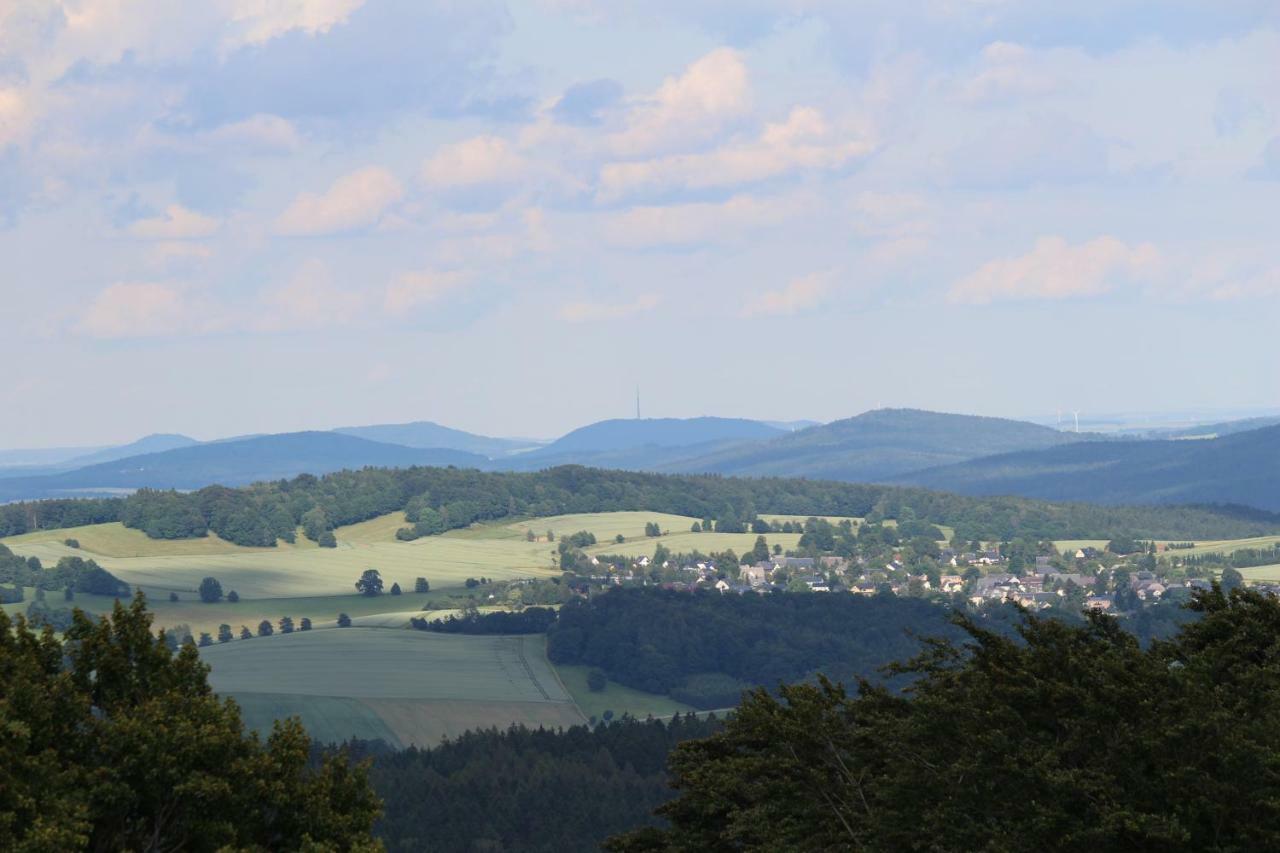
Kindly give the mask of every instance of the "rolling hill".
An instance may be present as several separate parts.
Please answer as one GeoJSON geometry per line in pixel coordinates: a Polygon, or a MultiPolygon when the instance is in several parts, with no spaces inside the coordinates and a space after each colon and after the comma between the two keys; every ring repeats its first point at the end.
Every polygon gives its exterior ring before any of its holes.
{"type": "Polygon", "coordinates": [[[486,457],[455,450],[411,448],[328,432],[299,432],[204,444],[124,458],[51,475],[0,480],[0,501],[130,491],[140,488],[194,489],[213,484],[234,485],[293,477],[303,473],[318,474],[367,466],[400,467],[419,465],[479,467],[487,463],[486,457]]]}
{"type": "Polygon", "coordinates": [[[1084,442],[1035,451],[1002,454],[899,476],[895,482],[972,495],[1006,495],[1107,504],[1161,503],[1166,504],[1236,503],[1273,511],[1280,510],[1280,425],[1210,439],[1084,442]]]}
{"type": "Polygon", "coordinates": [[[744,476],[796,476],[857,482],[882,480],[912,471],[954,463],[998,453],[1046,448],[1089,440],[1092,436],[1064,433],[1051,428],[1013,420],[902,409],[881,409],[763,441],[727,448],[701,456],[683,459],[666,466],[664,470],[744,476]]]}
{"type": "Polygon", "coordinates": [[[572,431],[544,447],[503,460],[500,467],[518,470],[534,470],[564,464],[581,464],[602,467],[649,470],[672,464],[679,459],[709,453],[744,442],[757,442],[784,435],[784,430],[757,421],[731,418],[700,417],[685,419],[611,419],[591,424],[572,431]]]}
{"type": "Polygon", "coordinates": [[[497,457],[531,447],[529,442],[512,439],[488,437],[459,430],[428,421],[419,421],[409,423],[337,428],[333,432],[379,442],[423,449],[446,449],[459,450],[491,457],[497,457]]]}

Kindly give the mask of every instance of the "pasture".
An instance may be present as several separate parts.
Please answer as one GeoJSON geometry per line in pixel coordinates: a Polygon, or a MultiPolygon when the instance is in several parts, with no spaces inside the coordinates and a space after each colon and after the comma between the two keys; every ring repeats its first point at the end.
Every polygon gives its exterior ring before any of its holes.
{"type": "Polygon", "coordinates": [[[605,554],[632,557],[651,556],[659,543],[673,553],[691,553],[696,550],[703,554],[718,553],[731,549],[740,555],[753,547],[758,535],[764,535],[771,549],[776,544],[782,546],[784,550],[797,548],[802,534],[771,533],[767,534],[741,533],[693,533],[687,531],[653,538],[642,538],[617,544],[612,541],[603,541],[586,549],[587,554],[598,555],[605,554]]]}
{"type": "Polygon", "coordinates": [[[587,675],[592,667],[575,665],[559,665],[554,668],[577,706],[585,716],[601,719],[606,710],[612,710],[617,717],[625,713],[639,719],[650,717],[666,717],[690,712],[696,710],[667,696],[644,692],[609,681],[603,691],[592,692],[587,685],[587,675]]]}
{"type": "Polygon", "coordinates": [[[202,659],[211,666],[210,683],[217,693],[233,696],[254,714],[247,721],[260,730],[266,718],[308,711],[314,719],[303,718],[317,738],[367,737],[381,725],[394,736],[378,735],[397,745],[430,745],[478,726],[522,724],[534,727],[572,725],[585,720],[546,658],[543,636],[483,637],[356,627],[241,640],[201,649],[202,659]]]}

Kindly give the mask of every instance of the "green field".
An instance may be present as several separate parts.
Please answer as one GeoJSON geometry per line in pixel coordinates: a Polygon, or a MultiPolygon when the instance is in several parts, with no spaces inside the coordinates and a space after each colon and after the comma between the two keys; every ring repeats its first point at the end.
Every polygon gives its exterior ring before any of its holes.
{"type": "Polygon", "coordinates": [[[522,725],[566,726],[584,722],[584,718],[546,659],[543,636],[483,637],[357,627],[336,630],[304,632],[240,641],[201,649],[202,658],[211,666],[210,683],[217,692],[235,697],[246,708],[253,706],[252,727],[261,728],[270,717],[301,713],[317,738],[369,737],[381,725],[394,736],[378,735],[395,744],[430,745],[476,727],[522,725]]]}
{"type": "MultiPolygon", "coordinates": [[[[759,534],[751,533],[698,533],[684,532],[652,538],[642,538],[621,544],[605,541],[586,549],[587,553],[595,555],[606,554],[631,557],[652,556],[656,547],[660,543],[673,553],[690,553],[696,550],[704,554],[723,552],[730,548],[740,555],[751,550],[759,534]]],[[[786,549],[793,549],[797,547],[802,534],[764,534],[771,549],[776,544],[786,549]]]]}
{"type": "Polygon", "coordinates": [[[1200,556],[1213,553],[1227,554],[1241,549],[1254,548],[1263,549],[1272,547],[1280,543],[1280,536],[1267,536],[1230,540],[1206,541],[1195,541],[1196,548],[1174,550],[1163,552],[1163,555],[1173,557],[1184,556],[1200,556]]]}
{"type": "Polygon", "coordinates": [[[1274,564],[1270,565],[1260,566],[1239,569],[1243,577],[1248,581],[1271,582],[1280,582],[1280,564],[1274,564]]]}
{"type": "Polygon", "coordinates": [[[605,710],[612,710],[617,717],[627,713],[640,720],[650,716],[666,717],[693,711],[692,707],[678,702],[667,696],[643,692],[609,681],[603,691],[593,692],[587,687],[587,675],[591,668],[586,666],[558,665],[555,669],[564,685],[583,714],[589,717],[601,718],[605,710]]]}

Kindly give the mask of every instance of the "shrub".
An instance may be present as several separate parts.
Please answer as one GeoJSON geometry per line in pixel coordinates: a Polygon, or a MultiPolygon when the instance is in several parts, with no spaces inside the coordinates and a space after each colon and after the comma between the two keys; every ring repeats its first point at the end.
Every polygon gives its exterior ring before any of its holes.
{"type": "Polygon", "coordinates": [[[593,668],[588,672],[587,679],[588,688],[593,692],[601,692],[607,687],[607,677],[603,671],[599,669],[593,668]]]}

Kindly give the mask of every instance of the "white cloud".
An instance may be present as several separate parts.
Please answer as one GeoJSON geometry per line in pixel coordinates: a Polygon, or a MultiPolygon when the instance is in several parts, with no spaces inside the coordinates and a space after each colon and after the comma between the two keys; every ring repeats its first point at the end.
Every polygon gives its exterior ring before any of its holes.
{"type": "Polygon", "coordinates": [[[788,316],[812,309],[822,303],[830,288],[831,276],[830,272],[819,272],[796,278],[780,289],[759,294],[747,303],[740,313],[743,317],[765,316],[788,316]]]}
{"type": "Polygon", "coordinates": [[[645,293],[628,303],[573,302],[563,305],[560,310],[560,317],[567,322],[574,323],[597,322],[621,319],[652,310],[660,304],[661,299],[657,294],[645,293]]]}
{"type": "Polygon", "coordinates": [[[246,119],[217,127],[207,134],[208,141],[216,147],[268,151],[295,151],[301,147],[301,138],[293,123],[279,116],[268,114],[257,114],[246,119]]]}
{"type": "Polygon", "coordinates": [[[379,167],[369,166],[338,178],[324,194],[301,193],[275,222],[275,231],[279,234],[297,236],[311,236],[337,233],[367,227],[375,224],[386,210],[403,196],[403,189],[391,172],[379,167]]]}
{"type": "Polygon", "coordinates": [[[951,302],[981,304],[1004,300],[1056,300],[1107,293],[1119,282],[1150,277],[1157,272],[1161,260],[1159,251],[1150,243],[1130,245],[1107,235],[1072,247],[1057,235],[1037,239],[1033,249],[1024,255],[990,261],[968,276],[955,283],[948,294],[951,302]]]}
{"type": "Polygon", "coordinates": [[[492,136],[478,136],[456,143],[443,146],[423,165],[422,173],[424,181],[431,186],[447,188],[465,187],[483,184],[512,182],[519,179],[526,169],[527,163],[503,138],[492,136]]]}
{"type": "Polygon", "coordinates": [[[730,187],[766,180],[801,170],[824,170],[838,168],[854,158],[871,152],[875,146],[868,136],[860,133],[849,136],[833,130],[819,110],[809,107],[796,107],[784,122],[768,124],[757,139],[746,143],[732,143],[709,152],[668,156],[644,161],[609,163],[600,172],[600,196],[606,199],[615,199],[639,191],[690,190],[730,187]]]}
{"type": "Polygon", "coordinates": [[[182,286],[160,283],[118,283],[109,286],[99,293],[82,316],[77,328],[80,333],[96,338],[115,339],[169,336],[181,333],[190,324],[192,313],[182,286]]]}
{"type": "Polygon", "coordinates": [[[747,68],[738,52],[728,48],[718,48],[695,61],[680,76],[667,78],[654,93],[633,100],[625,122],[626,128],[610,138],[610,147],[623,156],[639,154],[674,145],[680,146],[706,138],[717,130],[725,121],[745,114],[750,107],[751,95],[747,68]]]}
{"type": "Polygon", "coordinates": [[[1046,53],[1034,53],[1024,46],[1007,42],[993,42],[982,51],[982,68],[959,85],[959,97],[961,101],[972,104],[1019,97],[1048,95],[1061,85],[1050,71],[1046,53]]]}
{"type": "Polygon", "coordinates": [[[658,246],[693,246],[734,240],[749,232],[777,224],[801,212],[806,201],[802,197],[762,198],[749,195],[739,195],[719,203],[694,203],[660,206],[640,206],[608,215],[604,221],[604,235],[611,245],[635,248],[658,246]]]}
{"type": "Polygon", "coordinates": [[[321,34],[346,21],[350,14],[363,6],[366,0],[232,0],[231,18],[236,25],[236,34],[229,42],[229,47],[244,44],[257,45],[294,30],[300,30],[310,35],[321,34]]]}
{"type": "Polygon", "coordinates": [[[218,219],[202,215],[176,204],[169,206],[162,216],[138,220],[131,224],[128,229],[129,234],[140,239],[173,241],[195,239],[207,237],[215,233],[221,224],[218,219]]]}
{"type": "Polygon", "coordinates": [[[303,331],[350,325],[361,319],[366,303],[365,293],[358,289],[336,285],[326,265],[314,259],[303,264],[289,281],[279,286],[267,289],[258,298],[266,313],[258,314],[249,325],[253,330],[267,332],[303,331]]]}
{"type": "Polygon", "coordinates": [[[28,106],[26,97],[18,89],[0,87],[0,150],[10,144],[18,142],[26,136],[32,118],[28,106]]]}
{"type": "Polygon", "coordinates": [[[464,285],[470,279],[469,275],[461,271],[447,271],[423,270],[402,274],[386,288],[383,302],[385,311],[392,314],[401,314],[426,304],[437,301],[446,294],[464,285]]]}

